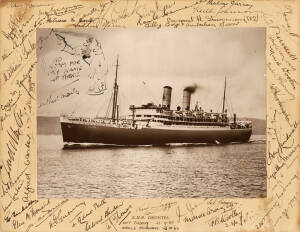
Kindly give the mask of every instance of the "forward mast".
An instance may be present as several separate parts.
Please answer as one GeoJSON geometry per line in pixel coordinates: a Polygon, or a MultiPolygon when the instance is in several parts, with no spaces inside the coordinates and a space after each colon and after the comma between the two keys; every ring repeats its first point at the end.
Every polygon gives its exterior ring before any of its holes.
{"type": "Polygon", "coordinates": [[[118,56],[117,59],[116,68],[115,77],[113,93],[113,99],[112,116],[112,122],[118,121],[119,117],[119,106],[117,105],[118,101],[118,89],[119,87],[117,82],[118,74],[118,69],[119,65],[118,60],[118,56]]]}

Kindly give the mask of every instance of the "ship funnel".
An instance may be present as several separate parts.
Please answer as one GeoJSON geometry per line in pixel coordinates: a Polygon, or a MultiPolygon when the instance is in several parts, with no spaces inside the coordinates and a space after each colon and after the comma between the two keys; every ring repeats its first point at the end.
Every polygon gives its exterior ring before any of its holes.
{"type": "Polygon", "coordinates": [[[191,93],[188,89],[184,89],[183,93],[183,97],[182,110],[188,110],[190,109],[191,93]]]}
{"type": "Polygon", "coordinates": [[[169,86],[164,86],[163,91],[162,106],[164,107],[168,107],[166,108],[170,109],[171,102],[171,98],[172,88],[169,86]]]}

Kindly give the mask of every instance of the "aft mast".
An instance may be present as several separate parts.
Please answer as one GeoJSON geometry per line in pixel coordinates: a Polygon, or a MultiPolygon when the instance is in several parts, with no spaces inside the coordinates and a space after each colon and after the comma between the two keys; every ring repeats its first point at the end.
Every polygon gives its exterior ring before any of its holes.
{"type": "Polygon", "coordinates": [[[226,91],[226,77],[225,75],[225,80],[224,89],[223,102],[222,112],[223,114],[225,109],[225,105],[226,91]]]}
{"type": "Polygon", "coordinates": [[[118,90],[117,77],[119,64],[118,63],[118,56],[117,59],[116,67],[115,78],[114,87],[113,96],[113,100],[112,117],[112,121],[115,122],[116,118],[116,112],[118,111],[117,107],[118,95],[118,90]]]}

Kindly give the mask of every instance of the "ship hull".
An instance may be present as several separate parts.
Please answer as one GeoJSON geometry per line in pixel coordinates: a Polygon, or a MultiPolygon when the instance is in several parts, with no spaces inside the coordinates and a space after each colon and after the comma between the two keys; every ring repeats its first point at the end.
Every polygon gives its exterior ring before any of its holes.
{"type": "Polygon", "coordinates": [[[137,129],[106,126],[80,124],[76,124],[67,122],[61,122],[62,135],[64,143],[99,143],[104,144],[127,145],[157,145],[171,143],[220,143],[243,142],[247,142],[251,136],[252,130],[248,128],[244,129],[214,128],[215,129],[206,128],[202,128],[198,130],[180,129],[181,130],[170,128],[147,128],[137,129]]]}

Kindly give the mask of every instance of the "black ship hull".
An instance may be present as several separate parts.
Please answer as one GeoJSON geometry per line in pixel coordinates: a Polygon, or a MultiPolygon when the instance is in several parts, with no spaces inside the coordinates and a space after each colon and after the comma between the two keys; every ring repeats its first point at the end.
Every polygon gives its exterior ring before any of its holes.
{"type": "Polygon", "coordinates": [[[158,145],[172,143],[220,143],[243,142],[247,142],[251,136],[252,130],[251,128],[240,129],[218,128],[187,129],[159,128],[146,128],[138,129],[117,127],[111,126],[91,125],[65,122],[61,122],[62,135],[64,143],[94,143],[120,145],[158,145]]]}

